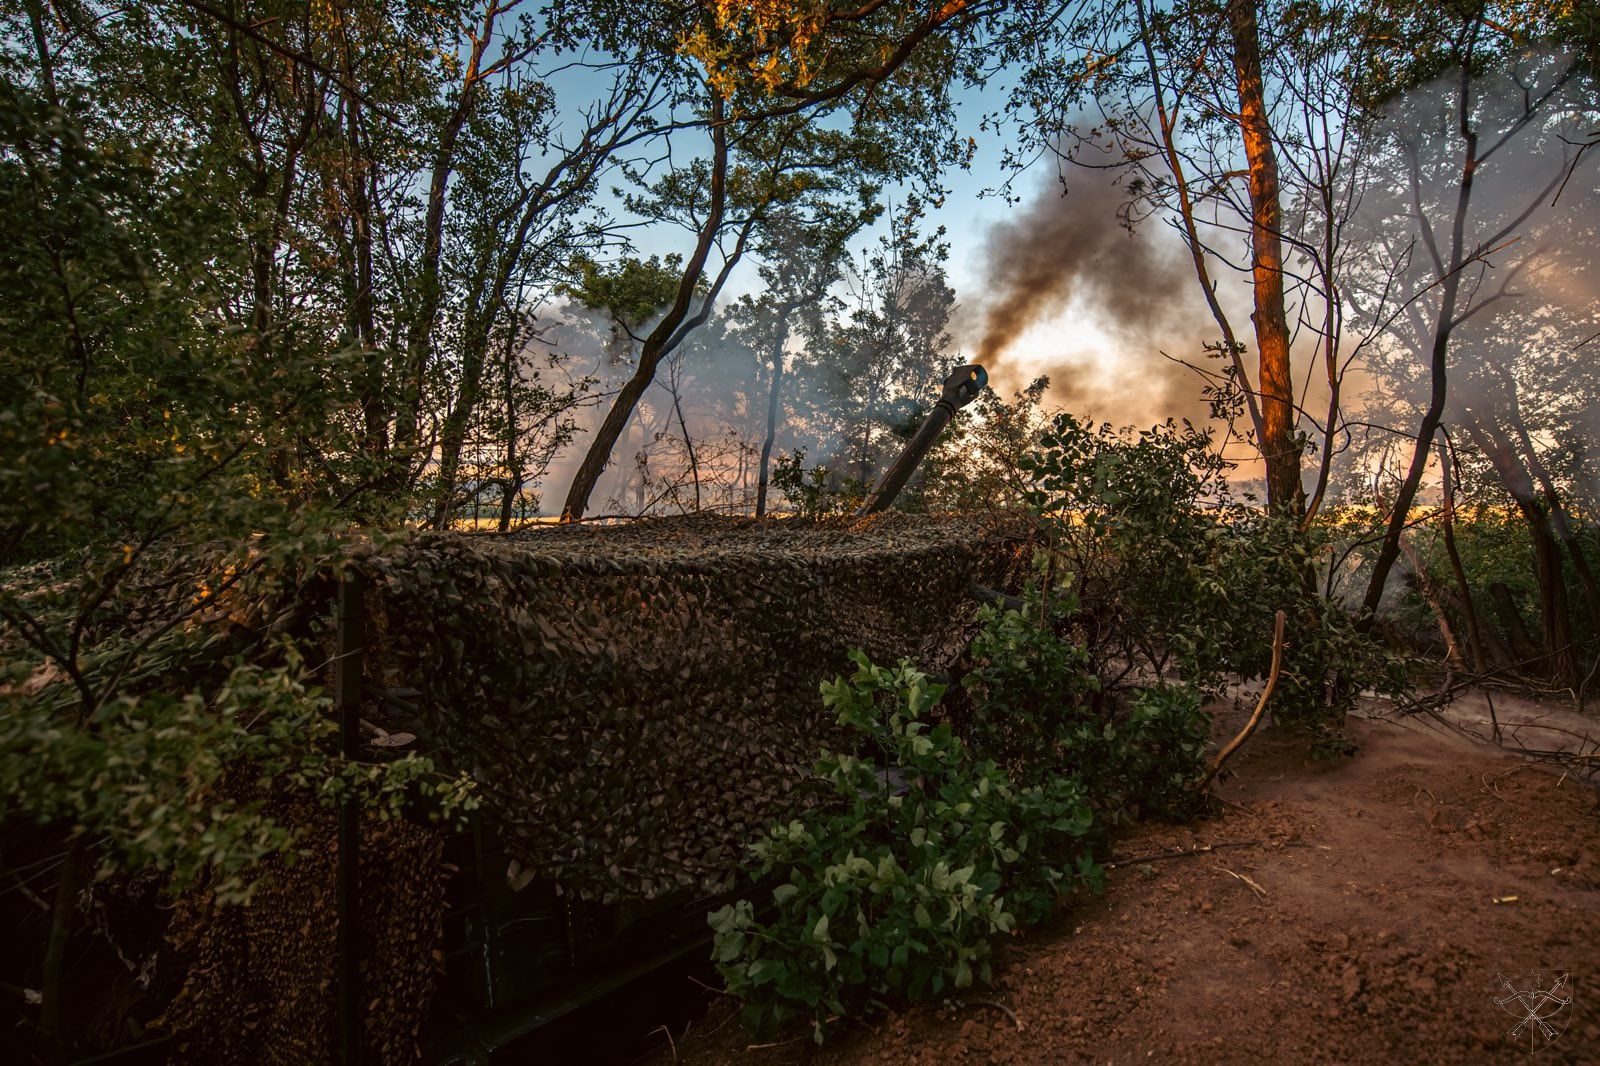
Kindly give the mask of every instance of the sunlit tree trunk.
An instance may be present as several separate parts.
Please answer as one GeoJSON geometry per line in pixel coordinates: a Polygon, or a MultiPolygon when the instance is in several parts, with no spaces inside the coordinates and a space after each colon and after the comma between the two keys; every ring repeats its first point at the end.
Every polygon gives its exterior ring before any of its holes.
{"type": "Polygon", "coordinates": [[[1265,465],[1269,504],[1298,516],[1304,512],[1305,500],[1301,479],[1301,443],[1297,435],[1284,294],[1279,173],[1263,86],[1255,0],[1229,0],[1228,14],[1239,103],[1239,122],[1249,170],[1248,183],[1252,219],[1251,250],[1255,310],[1253,316],[1258,353],[1258,383],[1261,394],[1261,450],[1265,465]]]}

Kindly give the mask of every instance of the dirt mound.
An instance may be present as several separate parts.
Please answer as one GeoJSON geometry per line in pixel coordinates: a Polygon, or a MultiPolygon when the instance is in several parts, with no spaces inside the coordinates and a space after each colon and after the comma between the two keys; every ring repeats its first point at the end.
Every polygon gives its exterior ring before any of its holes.
{"type": "Polygon", "coordinates": [[[1354,758],[1314,765],[1301,743],[1267,732],[1248,744],[1218,788],[1223,813],[1197,826],[1147,828],[1121,841],[1105,897],[1079,906],[1058,925],[1007,944],[998,985],[959,1004],[931,1005],[879,1020],[817,1052],[805,1041],[751,1050],[726,1000],[677,1040],[676,1055],[687,1062],[946,1063],[1325,1061],[1329,1062],[1516,1062],[1528,1055],[1530,1030],[1509,1038],[1518,1020],[1495,1003],[1509,995],[1498,974],[1519,983],[1569,972],[1573,1004],[1553,1018],[1560,1035],[1537,1056],[1541,1062],[1600,1062],[1600,807],[1595,789],[1416,721],[1360,719],[1350,723],[1361,750],[1354,758]],[[1211,852],[1168,857],[1209,844],[1211,852]]]}

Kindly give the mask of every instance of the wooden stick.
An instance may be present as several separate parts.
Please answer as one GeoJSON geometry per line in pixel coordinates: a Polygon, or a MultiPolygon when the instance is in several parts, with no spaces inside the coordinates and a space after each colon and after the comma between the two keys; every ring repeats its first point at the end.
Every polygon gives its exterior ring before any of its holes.
{"type": "Polygon", "coordinates": [[[1219,842],[1196,846],[1188,849],[1181,848],[1164,852],[1118,858],[1114,857],[1102,865],[1108,870],[1140,865],[1165,860],[1208,854],[1216,850],[1245,847],[1256,847],[1280,849],[1294,847],[1315,847],[1325,850],[1332,850],[1325,845],[1314,845],[1301,841],[1290,841],[1276,842],[1265,840],[1219,842]]]}
{"type": "Polygon", "coordinates": [[[1218,864],[1215,868],[1235,878],[1248,886],[1260,899],[1267,900],[1267,895],[1260,885],[1248,876],[1237,873],[1218,864]]]}
{"type": "Polygon", "coordinates": [[[984,999],[970,999],[965,1002],[972,1006],[981,1006],[993,1008],[1002,1012],[1007,1016],[1019,1031],[1026,1028],[1024,1024],[1014,1011],[1004,1004],[994,1000],[984,999]]]}
{"type": "Polygon", "coordinates": [[[1272,661],[1269,676],[1253,714],[1244,729],[1219,753],[1205,777],[1196,789],[1204,792],[1220,770],[1225,761],[1244,743],[1256,728],[1264,712],[1265,707],[1275,687],[1281,671],[1286,615],[1281,609],[1276,612],[1274,632],[1272,661]]]}
{"type": "Polygon", "coordinates": [[[1254,846],[1267,846],[1267,841],[1261,840],[1208,843],[1187,849],[1181,848],[1152,854],[1123,857],[1114,857],[1103,865],[1107,870],[1150,862],[1209,853],[1218,849],[1254,846]]]}

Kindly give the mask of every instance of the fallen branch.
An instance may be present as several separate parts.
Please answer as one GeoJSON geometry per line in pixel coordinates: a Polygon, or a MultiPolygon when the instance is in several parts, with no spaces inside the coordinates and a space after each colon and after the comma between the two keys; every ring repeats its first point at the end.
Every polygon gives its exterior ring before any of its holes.
{"type": "Polygon", "coordinates": [[[717,988],[706,983],[698,979],[691,975],[687,975],[687,980],[708,992],[737,999],[736,995],[724,989],[717,988]]]}
{"type": "Polygon", "coordinates": [[[997,1001],[985,999],[971,999],[964,1001],[970,1006],[984,1006],[993,1008],[1005,1014],[1013,1023],[1018,1031],[1025,1030],[1025,1025],[1011,1008],[997,1001]]]}
{"type": "Polygon", "coordinates": [[[1256,840],[1254,841],[1236,841],[1212,843],[1188,849],[1181,848],[1174,850],[1148,855],[1115,859],[1104,864],[1106,869],[1113,869],[1124,866],[1140,864],[1168,859],[1193,856],[1229,848],[1256,846],[1267,846],[1267,841],[1256,840]]]}
{"type": "Polygon", "coordinates": [[[669,1044],[673,1062],[678,1062],[678,1054],[676,1049],[676,1045],[669,1028],[664,1024],[651,1031],[651,1036],[656,1032],[660,1032],[664,1034],[669,1044]]]}
{"type": "Polygon", "coordinates": [[[1263,900],[1267,900],[1267,895],[1260,885],[1248,876],[1237,873],[1222,866],[1218,863],[1215,868],[1239,880],[1245,884],[1263,900]]]}
{"type": "Polygon", "coordinates": [[[1286,614],[1281,609],[1276,612],[1274,629],[1272,663],[1267,682],[1258,700],[1257,706],[1245,728],[1227,745],[1220,751],[1206,775],[1197,786],[1197,791],[1205,791],[1225,763],[1249,737],[1258,725],[1281,672],[1286,614]]]}

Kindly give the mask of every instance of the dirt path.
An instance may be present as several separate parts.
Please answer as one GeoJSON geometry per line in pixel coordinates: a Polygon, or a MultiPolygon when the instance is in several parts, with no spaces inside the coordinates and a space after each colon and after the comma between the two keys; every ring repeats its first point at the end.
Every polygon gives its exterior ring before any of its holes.
{"type": "Polygon", "coordinates": [[[1359,755],[1328,764],[1307,763],[1303,746],[1266,732],[1229,763],[1236,774],[1218,788],[1224,813],[1195,826],[1148,828],[1118,843],[1117,854],[1137,857],[1221,842],[1253,842],[1207,854],[1118,865],[1103,898],[1080,906],[1059,925],[1006,944],[997,987],[978,994],[1010,1008],[1023,1028],[994,1005],[927,1006],[885,1019],[814,1054],[805,1042],[751,1052],[725,1000],[677,1041],[677,1054],[689,1062],[945,1063],[1162,1062],[1519,1062],[1530,1056],[1507,1039],[1517,1021],[1494,1002],[1507,994],[1497,978],[1570,972],[1574,1002],[1554,1020],[1566,1029],[1536,1057],[1539,1062],[1600,1063],[1600,810],[1596,790],[1422,723],[1353,719],[1359,755]]]}

